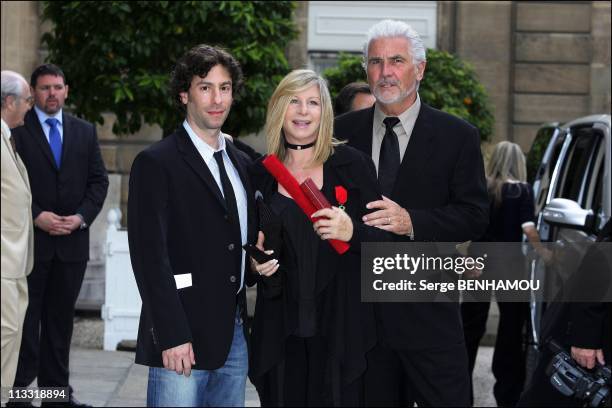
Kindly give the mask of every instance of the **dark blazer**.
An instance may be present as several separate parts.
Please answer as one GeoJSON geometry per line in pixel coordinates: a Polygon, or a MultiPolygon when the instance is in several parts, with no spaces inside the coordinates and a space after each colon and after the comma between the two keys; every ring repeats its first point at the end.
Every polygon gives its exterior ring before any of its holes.
{"type": "MultiPolygon", "coordinates": [[[[143,303],[137,343],[136,363],[162,367],[161,351],[192,341],[196,362],[195,369],[217,369],[224,364],[232,343],[237,300],[236,295],[240,282],[240,258],[235,251],[241,251],[241,245],[232,234],[224,199],[210,171],[193,144],[184,128],[180,127],[177,131],[141,152],[136,158],[131,169],[128,208],[128,234],[132,267],[143,303]],[[177,290],[173,275],[192,274],[192,286],[177,290]]],[[[249,229],[248,240],[254,242],[256,233],[253,192],[248,179],[246,165],[249,159],[228,142],[227,152],[238,171],[247,193],[249,229]]],[[[238,301],[244,302],[244,289],[238,301]]],[[[247,271],[244,284],[251,274],[247,271]]]]}
{"type": "MultiPolygon", "coordinates": [[[[51,149],[34,109],[26,113],[24,125],[13,130],[17,149],[27,169],[32,193],[32,215],[35,220],[42,211],[51,211],[59,215],[68,215],[81,214],[88,226],[92,223],[102,208],[108,190],[108,176],[101,155],[95,125],[63,112],[63,137],[61,167],[59,171],[52,155],[51,149]]],[[[49,261],[56,255],[61,261],[72,262],[89,260],[89,229],[77,230],[66,236],[52,236],[39,228],[35,228],[34,254],[36,261],[49,261]]]]}
{"type": "MultiPolygon", "coordinates": [[[[414,240],[420,241],[462,242],[479,238],[484,232],[488,223],[488,200],[483,162],[479,146],[480,140],[477,129],[467,122],[422,103],[421,108],[399,171],[391,198],[410,213],[414,229],[414,240]]],[[[419,349],[447,345],[464,341],[459,310],[456,303],[381,303],[376,305],[377,317],[382,325],[382,332],[378,335],[392,347],[399,349],[419,349]]],[[[374,107],[340,115],[335,121],[335,137],[348,140],[350,145],[371,156],[374,107]]],[[[400,237],[396,235],[394,239],[398,241],[409,241],[409,237],[400,237]]]]}

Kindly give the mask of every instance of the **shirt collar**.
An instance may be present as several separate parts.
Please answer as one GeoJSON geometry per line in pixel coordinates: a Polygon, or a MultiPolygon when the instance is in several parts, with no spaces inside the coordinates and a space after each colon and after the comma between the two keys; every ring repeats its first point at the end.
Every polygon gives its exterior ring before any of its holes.
{"type": "MultiPolygon", "coordinates": [[[[418,92],[414,103],[407,109],[399,115],[397,116],[399,119],[401,124],[404,129],[412,128],[411,124],[415,123],[419,113],[421,105],[420,97],[418,92]]],[[[384,126],[383,121],[387,116],[383,113],[378,104],[375,104],[374,117],[374,123],[378,123],[382,126],[384,126]]]]}
{"type": "Polygon", "coordinates": [[[47,123],[45,121],[49,118],[54,118],[58,120],[60,126],[63,126],[62,117],[63,119],[63,109],[61,109],[56,113],[53,115],[49,115],[44,112],[35,105],[34,108],[36,114],[41,124],[45,124],[47,123]]]}
{"type": "Polygon", "coordinates": [[[10,128],[9,127],[7,123],[2,119],[1,120],[1,125],[3,133],[10,136],[11,134],[10,128]]]}
{"type": "Polygon", "coordinates": [[[218,139],[218,150],[213,149],[210,145],[198,137],[189,124],[186,119],[185,121],[184,119],[183,126],[198,151],[204,159],[206,163],[210,162],[213,158],[213,154],[218,151],[222,151],[226,150],[226,145],[225,138],[223,132],[219,132],[218,139]]]}

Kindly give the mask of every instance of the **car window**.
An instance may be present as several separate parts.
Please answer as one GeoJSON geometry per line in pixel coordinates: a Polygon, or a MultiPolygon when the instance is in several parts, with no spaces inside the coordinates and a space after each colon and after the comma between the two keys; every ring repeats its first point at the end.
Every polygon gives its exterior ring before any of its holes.
{"type": "Polygon", "coordinates": [[[589,178],[596,156],[601,135],[596,132],[589,126],[584,128],[573,128],[570,132],[572,135],[572,142],[568,151],[567,158],[565,162],[561,180],[556,192],[555,197],[559,197],[569,199],[575,201],[584,208],[586,204],[586,196],[585,192],[588,185],[589,178]]]}
{"type": "Polygon", "coordinates": [[[594,214],[600,217],[604,214],[602,213],[603,207],[603,184],[604,166],[604,162],[605,161],[601,160],[598,167],[598,170],[594,179],[594,189],[591,202],[586,205],[592,209],[594,214]]]}
{"type": "MultiPolygon", "coordinates": [[[[541,155],[529,153],[528,160],[534,162],[537,160],[549,159],[545,162],[539,164],[539,169],[534,177],[528,179],[534,188],[535,202],[535,213],[538,214],[542,209],[546,203],[547,198],[550,186],[551,178],[566,138],[566,132],[558,132],[553,142],[554,144],[549,158],[542,157],[537,159],[541,155]]],[[[550,140],[558,129],[557,128],[541,128],[532,148],[538,149],[541,145],[537,138],[540,138],[541,141],[550,140]]]]}
{"type": "Polygon", "coordinates": [[[527,180],[532,186],[543,158],[545,152],[556,129],[556,127],[541,127],[538,131],[536,136],[532,144],[526,159],[527,169],[527,180]]]}

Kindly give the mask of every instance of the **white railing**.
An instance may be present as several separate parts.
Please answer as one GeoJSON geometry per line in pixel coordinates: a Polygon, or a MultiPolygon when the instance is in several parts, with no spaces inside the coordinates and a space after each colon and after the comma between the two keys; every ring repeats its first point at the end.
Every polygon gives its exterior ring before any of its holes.
{"type": "Polygon", "coordinates": [[[104,350],[116,350],[118,344],[125,340],[136,340],[142,303],[131,267],[127,231],[120,228],[121,213],[120,209],[113,209],[108,212],[108,226],[106,244],[106,268],[105,291],[105,303],[102,307],[102,317],[104,321],[104,350]]]}

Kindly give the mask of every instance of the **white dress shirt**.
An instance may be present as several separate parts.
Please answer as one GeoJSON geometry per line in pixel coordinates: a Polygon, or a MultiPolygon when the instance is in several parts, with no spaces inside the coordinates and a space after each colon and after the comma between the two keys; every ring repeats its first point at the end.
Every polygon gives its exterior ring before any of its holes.
{"type": "MultiPolygon", "coordinates": [[[[400,121],[395,125],[393,129],[398,138],[400,157],[400,163],[403,159],[421,106],[420,98],[417,92],[417,97],[414,103],[405,111],[401,113],[398,117],[400,121]]],[[[378,173],[380,152],[383,139],[385,134],[386,128],[383,122],[387,116],[384,114],[377,104],[375,104],[374,113],[372,135],[373,133],[372,153],[372,157],[378,173]]]]}
{"type": "Polygon", "coordinates": [[[244,287],[245,261],[245,252],[242,246],[247,243],[247,195],[237,170],[227,154],[225,137],[223,133],[219,131],[218,140],[218,148],[216,151],[209,145],[197,136],[186,120],[182,124],[191,140],[210,171],[217,184],[223,196],[223,190],[219,167],[213,155],[217,151],[222,151],[223,162],[229,179],[232,185],[236,199],[241,233],[241,279],[238,292],[244,287]]]}
{"type": "Polygon", "coordinates": [[[63,111],[61,108],[55,115],[49,115],[44,112],[36,106],[34,106],[34,109],[48,142],[49,142],[50,126],[45,121],[49,118],[53,118],[57,119],[58,123],[57,128],[59,132],[61,140],[63,144],[63,117],[62,113],[63,111]]]}

